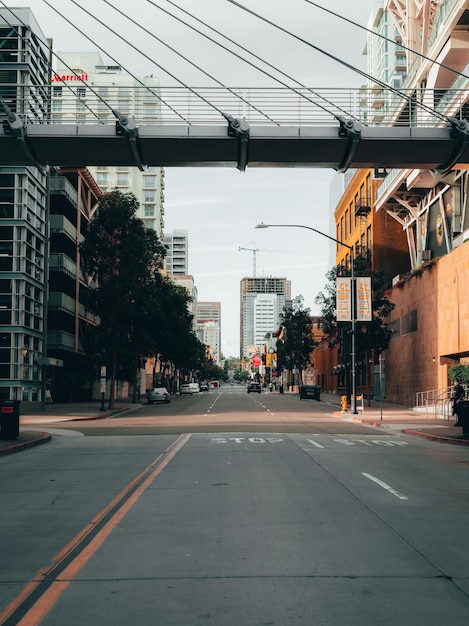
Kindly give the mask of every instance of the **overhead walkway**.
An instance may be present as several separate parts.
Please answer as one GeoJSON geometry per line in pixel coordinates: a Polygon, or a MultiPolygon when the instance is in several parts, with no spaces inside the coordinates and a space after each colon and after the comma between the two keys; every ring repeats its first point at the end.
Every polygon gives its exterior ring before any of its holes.
{"type": "MultiPolygon", "coordinates": [[[[394,119],[393,125],[380,125],[374,105],[377,99],[360,91],[342,90],[338,93],[291,90],[214,90],[183,92],[146,91],[132,95],[132,117],[97,99],[94,92],[76,99],[76,87],[69,99],[63,97],[59,104],[41,116],[30,114],[34,106],[38,111],[37,93],[27,92],[23,99],[15,103],[16,112],[3,100],[4,114],[0,131],[0,166],[53,165],[72,167],[105,165],[110,166],[149,166],[185,166],[236,167],[243,171],[246,167],[306,167],[329,168],[344,171],[350,167],[359,168],[375,167],[444,170],[469,164],[469,127],[466,121],[447,116],[433,117],[431,113],[412,108],[410,100],[406,111],[394,119]]],[[[389,94],[380,105],[388,110],[399,105],[394,94],[389,94]]],[[[458,99],[453,93],[452,102],[458,99]]]]}

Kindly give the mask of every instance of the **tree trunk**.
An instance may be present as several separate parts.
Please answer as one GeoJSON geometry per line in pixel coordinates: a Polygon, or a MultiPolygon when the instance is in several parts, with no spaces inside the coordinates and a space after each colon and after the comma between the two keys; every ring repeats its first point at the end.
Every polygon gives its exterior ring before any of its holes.
{"type": "Polygon", "coordinates": [[[114,350],[113,355],[112,372],[111,376],[110,389],[110,394],[108,408],[113,409],[115,405],[115,399],[114,401],[115,396],[116,380],[117,358],[117,352],[118,351],[114,350]]]}

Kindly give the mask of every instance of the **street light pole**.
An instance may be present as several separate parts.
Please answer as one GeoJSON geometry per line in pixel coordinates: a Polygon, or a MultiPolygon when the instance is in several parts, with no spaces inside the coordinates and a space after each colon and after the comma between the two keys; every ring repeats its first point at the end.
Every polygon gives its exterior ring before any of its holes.
{"type": "Polygon", "coordinates": [[[268,228],[272,227],[291,228],[301,228],[310,230],[331,240],[349,249],[351,257],[351,307],[352,311],[351,318],[351,402],[352,414],[357,414],[356,395],[356,317],[355,300],[356,296],[355,275],[354,247],[312,227],[298,224],[271,224],[259,223],[254,228],[268,228]]]}

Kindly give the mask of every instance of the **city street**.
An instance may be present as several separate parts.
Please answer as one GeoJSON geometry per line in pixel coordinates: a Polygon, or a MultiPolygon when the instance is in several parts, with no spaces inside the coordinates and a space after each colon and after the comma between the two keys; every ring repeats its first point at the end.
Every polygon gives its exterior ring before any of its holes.
{"type": "Polygon", "coordinates": [[[195,626],[209,624],[228,626],[292,625],[299,626],[466,625],[469,618],[469,546],[466,538],[469,513],[469,447],[441,444],[409,436],[391,428],[373,428],[343,418],[333,405],[280,394],[247,394],[244,387],[226,387],[206,393],[174,397],[170,404],[151,405],[115,418],[70,421],[22,416],[29,429],[34,421],[53,436],[48,444],[0,458],[2,515],[1,525],[0,624],[88,625],[128,623],[195,626]]]}

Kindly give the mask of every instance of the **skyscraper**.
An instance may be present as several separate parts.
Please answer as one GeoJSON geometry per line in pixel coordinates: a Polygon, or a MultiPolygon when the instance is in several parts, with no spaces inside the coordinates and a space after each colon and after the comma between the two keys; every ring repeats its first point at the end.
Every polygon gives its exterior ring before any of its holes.
{"type": "Polygon", "coordinates": [[[241,357],[248,356],[253,347],[260,347],[267,332],[272,332],[277,328],[280,318],[280,314],[285,305],[291,301],[291,282],[284,277],[246,277],[241,280],[240,289],[240,353],[241,357]]]}

